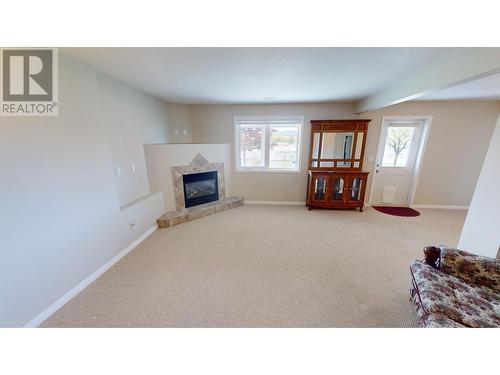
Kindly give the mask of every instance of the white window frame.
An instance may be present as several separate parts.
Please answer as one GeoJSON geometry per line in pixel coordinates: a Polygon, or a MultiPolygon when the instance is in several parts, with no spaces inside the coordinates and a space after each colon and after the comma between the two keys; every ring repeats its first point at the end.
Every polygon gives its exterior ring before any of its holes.
{"type": "Polygon", "coordinates": [[[234,116],[234,143],[235,165],[235,172],[253,172],[276,173],[301,173],[301,156],[304,122],[304,116],[234,116]],[[297,156],[296,165],[296,169],[285,169],[269,168],[269,158],[270,150],[269,146],[270,132],[270,125],[280,126],[278,124],[287,124],[293,122],[298,123],[298,134],[296,154],[297,156]],[[240,137],[240,124],[253,124],[258,125],[265,125],[265,130],[263,143],[264,151],[264,167],[247,167],[241,166],[240,137]]]}

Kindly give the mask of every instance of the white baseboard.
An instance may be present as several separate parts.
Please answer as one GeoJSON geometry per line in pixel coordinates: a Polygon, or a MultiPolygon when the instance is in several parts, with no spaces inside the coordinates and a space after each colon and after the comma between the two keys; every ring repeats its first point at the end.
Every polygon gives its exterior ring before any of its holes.
{"type": "Polygon", "coordinates": [[[102,266],[65,294],[23,327],[30,328],[37,327],[88,286],[129,253],[154,232],[159,228],[155,225],[121,251],[102,266]]]}
{"type": "Polygon", "coordinates": [[[300,201],[264,201],[248,200],[244,200],[244,204],[257,205],[295,205],[295,206],[299,205],[304,206],[306,202],[300,201]]]}
{"type": "Polygon", "coordinates": [[[415,209],[419,208],[424,209],[444,209],[463,210],[468,210],[469,208],[469,206],[452,205],[412,205],[411,208],[415,208],[415,209]]]}

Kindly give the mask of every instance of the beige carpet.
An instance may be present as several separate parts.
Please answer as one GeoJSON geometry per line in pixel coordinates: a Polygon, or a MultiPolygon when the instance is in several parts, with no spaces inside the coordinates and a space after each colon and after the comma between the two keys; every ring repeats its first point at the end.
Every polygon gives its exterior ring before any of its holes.
{"type": "Polygon", "coordinates": [[[414,308],[408,300],[409,273],[408,266],[410,260],[422,257],[421,248],[428,244],[444,244],[456,246],[466,212],[449,210],[421,210],[422,216],[408,218],[389,216],[369,208],[363,213],[352,211],[307,210],[299,206],[246,206],[155,232],[136,249],[41,325],[47,327],[416,327],[414,308]]]}

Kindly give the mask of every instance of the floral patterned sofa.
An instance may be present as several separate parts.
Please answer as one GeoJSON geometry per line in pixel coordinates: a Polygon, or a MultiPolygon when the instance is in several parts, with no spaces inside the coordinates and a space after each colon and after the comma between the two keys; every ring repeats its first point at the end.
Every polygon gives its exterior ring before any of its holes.
{"type": "Polygon", "coordinates": [[[422,327],[500,327],[500,260],[479,256],[452,248],[429,246],[424,249],[425,259],[421,261],[413,261],[410,266],[411,280],[410,296],[416,307],[417,316],[422,327]]]}

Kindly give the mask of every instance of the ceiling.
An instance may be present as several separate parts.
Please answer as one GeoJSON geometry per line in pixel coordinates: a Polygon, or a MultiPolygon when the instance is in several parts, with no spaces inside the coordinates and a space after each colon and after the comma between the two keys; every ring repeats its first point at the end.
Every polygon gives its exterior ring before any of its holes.
{"type": "MultiPolygon", "coordinates": [[[[167,101],[190,104],[233,103],[277,103],[343,101],[356,101],[380,91],[415,71],[437,61],[452,58],[466,52],[467,48],[62,48],[61,52],[84,61],[121,81],[167,101]]],[[[437,97],[427,96],[432,99],[437,97]]]]}
{"type": "Polygon", "coordinates": [[[488,100],[500,100],[500,73],[499,73],[458,85],[445,89],[427,94],[417,99],[419,100],[454,100],[475,99],[488,100]]]}

